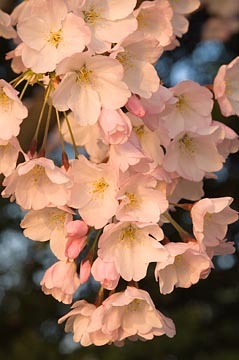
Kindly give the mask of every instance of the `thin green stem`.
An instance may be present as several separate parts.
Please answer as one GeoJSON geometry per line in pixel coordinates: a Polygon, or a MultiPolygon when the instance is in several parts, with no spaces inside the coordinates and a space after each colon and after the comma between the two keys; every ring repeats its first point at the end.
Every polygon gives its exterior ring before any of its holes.
{"type": "Polygon", "coordinates": [[[43,103],[39,117],[37,126],[33,139],[37,142],[38,135],[39,133],[40,127],[44,112],[49,96],[51,91],[52,87],[51,81],[50,81],[46,89],[44,97],[43,103]]]}
{"type": "Polygon", "coordinates": [[[61,130],[61,126],[60,122],[59,113],[57,109],[55,109],[56,113],[57,123],[59,135],[61,144],[62,152],[65,152],[65,148],[63,136],[61,130]]]}
{"type": "Polygon", "coordinates": [[[78,158],[79,154],[75,140],[70,124],[69,120],[67,116],[66,112],[64,112],[64,115],[67,125],[69,131],[73,146],[75,155],[76,160],[78,158]]]}
{"type": "Polygon", "coordinates": [[[41,148],[41,150],[44,150],[45,149],[48,135],[50,123],[52,111],[52,103],[50,103],[48,110],[47,118],[45,127],[43,140],[41,148]]]}
{"type": "Polygon", "coordinates": [[[27,80],[27,81],[24,86],[19,97],[19,98],[21,101],[25,93],[30,82],[30,80],[27,80]]]}
{"type": "Polygon", "coordinates": [[[178,232],[180,234],[186,235],[189,236],[189,235],[186,230],[185,230],[173,219],[169,213],[164,213],[163,215],[173,226],[178,232]]]}

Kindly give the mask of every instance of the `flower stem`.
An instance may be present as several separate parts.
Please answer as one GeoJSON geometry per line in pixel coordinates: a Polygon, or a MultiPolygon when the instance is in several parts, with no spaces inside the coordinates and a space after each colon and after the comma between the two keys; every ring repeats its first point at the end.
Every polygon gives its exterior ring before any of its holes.
{"type": "Polygon", "coordinates": [[[66,112],[64,112],[64,115],[67,125],[69,131],[73,146],[75,155],[76,160],[78,158],[79,154],[75,140],[70,124],[69,120],[67,116],[66,112]]]}
{"type": "Polygon", "coordinates": [[[43,116],[46,105],[52,88],[51,83],[51,81],[50,81],[46,89],[44,97],[43,103],[39,117],[37,126],[33,139],[36,143],[37,141],[39,132],[41,123],[43,116]]]}

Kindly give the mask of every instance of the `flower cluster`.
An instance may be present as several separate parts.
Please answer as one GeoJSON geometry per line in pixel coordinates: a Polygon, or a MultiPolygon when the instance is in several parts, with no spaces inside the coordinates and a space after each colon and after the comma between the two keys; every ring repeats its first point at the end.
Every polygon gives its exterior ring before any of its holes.
{"type": "MultiPolygon", "coordinates": [[[[146,277],[149,266],[152,262],[161,295],[171,293],[175,287],[187,288],[208,276],[213,267],[212,258],[217,255],[234,253],[233,243],[225,240],[228,225],[239,219],[236,211],[230,208],[233,198],[203,198],[202,180],[220,170],[229,154],[239,149],[238,135],[225,125],[212,119],[213,92],[193,81],[183,81],[170,89],[162,85],[154,65],[163,52],[179,45],[179,39],[188,29],[187,16],[201,5],[199,0],[164,0],[144,1],[138,7],[136,0],[28,0],[18,5],[10,16],[0,11],[0,36],[15,39],[16,47],[6,58],[12,60],[12,68],[19,76],[10,83],[0,79],[0,171],[4,176],[2,196],[14,201],[27,212],[21,223],[25,236],[35,241],[50,241],[50,247],[57,260],[46,272],[41,282],[43,292],[66,304],[70,304],[79,287],[93,277],[101,286],[94,305],[82,300],[74,302],[71,311],[60,319],[60,323],[66,320],[66,331],[73,331],[73,339],[84,346],[111,343],[121,346],[126,338],[146,340],[165,334],[172,338],[175,334],[174,323],[155,308],[148,292],[139,288],[138,282],[146,277]],[[29,144],[29,151],[25,154],[18,141],[21,123],[27,121],[28,111],[22,100],[27,87],[38,85],[44,88],[43,103],[35,133],[29,144]],[[62,148],[62,166],[56,166],[53,161],[45,156],[50,122],[54,110],[62,148]],[[179,207],[190,213],[193,231],[190,235],[170,216],[179,207]],[[169,240],[163,230],[164,223],[171,223],[180,234],[177,242],[169,240]],[[75,151],[75,159],[68,159],[63,140],[72,144],[75,151]],[[39,144],[39,127],[45,127],[43,141],[39,144]],[[25,83],[20,95],[16,89],[21,83],[25,83]],[[78,147],[84,148],[84,154],[78,154],[78,147]],[[190,203],[179,203],[182,198],[190,203]]],[[[229,64],[221,67],[215,79],[213,91],[224,115],[239,114],[238,79],[239,58],[229,64]]]]}

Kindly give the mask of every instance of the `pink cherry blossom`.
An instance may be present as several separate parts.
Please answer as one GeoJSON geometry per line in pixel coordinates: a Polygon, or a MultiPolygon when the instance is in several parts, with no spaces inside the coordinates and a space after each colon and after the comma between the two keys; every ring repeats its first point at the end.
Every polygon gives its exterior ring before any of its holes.
{"type": "Polygon", "coordinates": [[[191,214],[193,225],[193,231],[196,238],[199,242],[204,251],[207,247],[214,247],[220,244],[226,235],[228,225],[238,220],[237,212],[229,207],[233,200],[231,197],[223,197],[221,198],[216,198],[212,199],[206,198],[200,200],[194,204],[191,210],[191,214]]]}
{"type": "Polygon", "coordinates": [[[0,140],[10,140],[12,136],[17,136],[20,131],[20,125],[24,119],[28,116],[28,111],[26,107],[22,103],[18,97],[18,92],[10,85],[4,80],[0,79],[0,140]]]}
{"type": "Polygon", "coordinates": [[[67,240],[65,228],[66,224],[70,222],[73,218],[71,209],[65,208],[60,208],[51,207],[38,210],[30,210],[25,216],[21,222],[21,226],[24,230],[23,232],[25,236],[35,241],[45,241],[50,240],[50,247],[55,256],[60,260],[66,260],[65,251],[67,240]]]}
{"type": "Polygon", "coordinates": [[[128,338],[134,340],[140,339],[141,340],[148,340],[153,339],[154,336],[160,336],[165,334],[169,337],[173,337],[175,334],[175,327],[173,321],[165,316],[156,309],[147,291],[128,286],[125,291],[117,293],[110,296],[92,313],[91,320],[87,329],[90,335],[92,342],[97,345],[103,345],[110,341],[99,336],[99,331],[107,336],[111,336],[111,340],[117,345],[121,345],[124,339],[128,338]]]}
{"type": "Polygon", "coordinates": [[[229,116],[234,114],[239,115],[239,61],[239,57],[237,57],[227,65],[222,65],[219,70],[214,80],[213,89],[216,98],[219,104],[221,111],[224,116],[229,116]]]}
{"type": "Polygon", "coordinates": [[[200,5],[200,0],[169,0],[174,12],[172,22],[175,35],[179,37],[183,37],[181,36],[188,31],[189,22],[188,21],[184,15],[189,14],[196,10],[200,5]]]}
{"type": "Polygon", "coordinates": [[[101,284],[105,289],[112,290],[116,288],[118,284],[120,276],[119,272],[116,269],[114,262],[107,262],[103,261],[100,257],[97,257],[94,262],[91,269],[91,272],[95,280],[100,282],[101,284]]]}
{"type": "Polygon", "coordinates": [[[183,132],[178,134],[168,147],[164,159],[163,165],[166,170],[171,172],[176,171],[182,178],[192,181],[201,181],[207,172],[219,171],[222,167],[225,160],[223,156],[219,152],[217,148],[215,139],[212,137],[217,128],[215,127],[209,127],[211,128],[201,130],[196,132],[183,132]]]}
{"type": "Polygon", "coordinates": [[[89,334],[87,330],[93,312],[95,311],[96,307],[95,305],[87,303],[85,300],[79,300],[72,305],[70,312],[59,319],[58,321],[59,325],[67,319],[65,327],[65,332],[73,332],[73,340],[76,342],[80,342],[81,346],[88,346],[92,344],[89,334]]]}
{"type": "Polygon", "coordinates": [[[164,155],[164,152],[162,147],[161,140],[162,133],[161,129],[157,129],[154,131],[148,128],[143,120],[131,114],[129,114],[129,118],[130,118],[133,126],[133,130],[138,138],[139,141],[142,148],[144,152],[148,157],[152,159],[152,161],[150,164],[150,170],[151,170],[158,166],[162,164],[164,155]]]}
{"type": "Polygon", "coordinates": [[[221,131],[221,137],[217,146],[219,151],[225,159],[226,158],[227,158],[229,154],[234,153],[236,153],[239,149],[239,138],[237,133],[232,129],[228,126],[223,123],[217,121],[213,121],[212,123],[213,127],[214,125],[219,126],[219,131],[221,131]]]}
{"type": "Polygon", "coordinates": [[[109,161],[115,169],[121,170],[123,172],[127,171],[128,167],[139,166],[143,167],[145,173],[146,172],[149,171],[149,162],[153,161],[145,155],[143,152],[142,148],[138,139],[134,132],[132,132],[127,142],[121,144],[111,145],[109,151],[109,161]]]}
{"type": "Polygon", "coordinates": [[[35,159],[31,159],[23,163],[19,164],[15,171],[9,176],[5,178],[3,185],[7,187],[2,192],[2,197],[8,197],[14,195],[18,204],[25,209],[31,209],[38,210],[50,205],[61,206],[65,206],[70,195],[70,188],[72,187],[72,183],[70,179],[61,169],[54,165],[52,160],[44,158],[37,158],[35,159]]]}
{"type": "Polygon", "coordinates": [[[10,175],[14,170],[16,166],[17,160],[20,152],[24,155],[24,154],[23,150],[21,148],[17,138],[13,137],[9,140],[1,140],[0,138],[0,160],[1,158],[0,165],[0,173],[4,174],[6,176],[10,175]]]}
{"type": "Polygon", "coordinates": [[[70,304],[72,301],[72,297],[73,295],[80,285],[80,280],[76,271],[76,265],[74,262],[58,261],[49,268],[46,271],[40,283],[42,287],[42,291],[47,295],[51,295],[57,300],[66,304],[70,304]]]}
{"type": "Polygon", "coordinates": [[[118,109],[125,104],[130,96],[130,92],[126,84],[122,81],[123,75],[123,67],[117,60],[101,55],[91,56],[87,53],[82,54],[76,54],[62,62],[58,66],[56,71],[58,75],[65,75],[60,84],[52,95],[53,104],[58,110],[63,111],[71,109],[80,125],[93,125],[97,121],[100,114],[101,106],[114,110],[118,109]]]}
{"type": "Polygon", "coordinates": [[[74,184],[71,194],[71,198],[68,202],[69,206],[77,208],[82,218],[88,225],[93,226],[97,229],[101,228],[108,223],[115,214],[118,204],[116,197],[118,188],[117,183],[117,174],[114,169],[110,164],[101,164],[97,165],[92,163],[83,156],[79,156],[79,158],[71,163],[71,166],[68,173],[72,177],[74,184]]]}
{"type": "Polygon", "coordinates": [[[168,206],[168,202],[166,199],[165,194],[156,189],[157,182],[154,178],[149,175],[145,176],[141,174],[137,174],[132,176],[131,176],[120,186],[120,190],[118,193],[118,199],[121,201],[116,213],[116,218],[121,221],[128,221],[151,222],[157,223],[162,213],[167,210],[168,206]]]}
{"type": "Polygon", "coordinates": [[[88,47],[97,53],[103,53],[107,51],[110,51],[112,43],[117,43],[121,41],[130,34],[137,29],[137,21],[133,15],[132,12],[136,4],[136,0],[122,0],[118,2],[114,0],[106,0],[103,2],[100,0],[89,0],[84,2],[80,10],[83,18],[91,30],[92,38],[88,47]]]}
{"type": "MultiPolygon", "coordinates": [[[[141,101],[143,106],[147,113],[148,114],[152,114],[152,115],[161,113],[165,108],[168,104],[173,104],[177,102],[177,98],[173,96],[172,92],[167,88],[161,85],[159,85],[159,87],[157,91],[153,93],[151,97],[149,99],[141,98],[141,101]]],[[[152,128],[152,124],[151,127],[147,125],[151,128],[152,128]]],[[[137,114],[134,115],[138,116],[137,114]]]]}
{"type": "Polygon", "coordinates": [[[68,12],[64,0],[58,0],[57,2],[53,0],[42,1],[42,6],[32,13],[30,17],[24,18],[18,25],[17,30],[20,37],[24,44],[24,47],[22,51],[22,59],[25,66],[32,69],[35,73],[43,73],[55,70],[56,66],[59,62],[75,53],[83,51],[85,47],[90,41],[90,31],[82,19],[74,14],[68,12]]]}
{"type": "Polygon", "coordinates": [[[0,9],[0,37],[3,37],[7,39],[15,38],[17,36],[16,32],[12,26],[11,22],[11,18],[9,14],[6,13],[0,9]]]}
{"type": "Polygon", "coordinates": [[[132,126],[129,118],[124,114],[122,110],[111,110],[102,108],[100,115],[98,120],[103,141],[107,144],[121,144],[125,143],[128,139],[132,130],[132,126]]]}
{"type": "Polygon", "coordinates": [[[157,0],[153,1],[143,1],[138,9],[135,10],[134,13],[137,18],[138,22],[138,31],[140,31],[151,36],[155,37],[156,40],[158,40],[161,46],[167,46],[171,41],[173,34],[172,19],[173,15],[173,11],[170,5],[168,0],[157,0]]]}
{"type": "Polygon", "coordinates": [[[209,90],[195,82],[187,80],[181,82],[174,87],[170,89],[174,97],[175,97],[179,100],[175,103],[169,103],[166,107],[164,111],[160,115],[160,117],[164,122],[165,127],[169,130],[169,135],[173,138],[182,131],[195,131],[201,128],[205,128],[211,125],[211,113],[213,105],[212,94],[209,90]]]}
{"type": "Polygon", "coordinates": [[[138,31],[129,36],[121,43],[119,47],[115,47],[111,53],[111,56],[117,59],[122,65],[124,69],[124,81],[128,86],[132,93],[137,94],[145,98],[150,98],[153,92],[157,92],[159,85],[159,79],[156,70],[152,64],[156,62],[163,50],[159,43],[155,38],[148,36],[142,36],[138,31]]]}
{"type": "Polygon", "coordinates": [[[163,294],[167,294],[172,292],[175,287],[180,287],[187,288],[194,284],[198,282],[200,278],[206,278],[210,272],[213,265],[210,259],[206,254],[201,252],[198,244],[194,242],[184,243],[173,243],[171,242],[167,244],[166,243],[165,248],[169,253],[169,257],[164,261],[158,262],[155,269],[155,278],[159,281],[160,291],[163,294]]]}
{"type": "Polygon", "coordinates": [[[103,262],[113,262],[117,271],[121,276],[121,277],[127,281],[133,280],[138,281],[142,279],[146,276],[147,269],[150,262],[165,261],[168,255],[163,246],[158,242],[164,238],[162,230],[158,225],[154,224],[127,222],[120,222],[116,224],[110,224],[105,227],[104,231],[99,240],[98,248],[99,246],[98,255],[103,262]]]}

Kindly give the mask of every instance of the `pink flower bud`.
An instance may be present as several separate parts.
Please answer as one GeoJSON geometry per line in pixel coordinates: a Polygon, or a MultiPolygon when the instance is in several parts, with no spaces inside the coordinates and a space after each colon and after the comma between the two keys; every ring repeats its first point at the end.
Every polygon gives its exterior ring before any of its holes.
{"type": "Polygon", "coordinates": [[[144,117],[146,112],[139,98],[139,97],[134,94],[132,94],[125,106],[126,107],[128,111],[137,116],[141,118],[142,117],[144,117]]]}
{"type": "Polygon", "coordinates": [[[68,240],[66,244],[65,251],[65,256],[70,259],[75,259],[86,245],[87,236],[86,235],[88,231],[88,227],[86,223],[84,221],[80,220],[70,221],[66,226],[67,236],[68,240]]]}
{"type": "Polygon", "coordinates": [[[82,284],[88,281],[89,278],[91,274],[91,263],[90,259],[85,259],[81,262],[80,269],[80,283],[82,284]]]}

